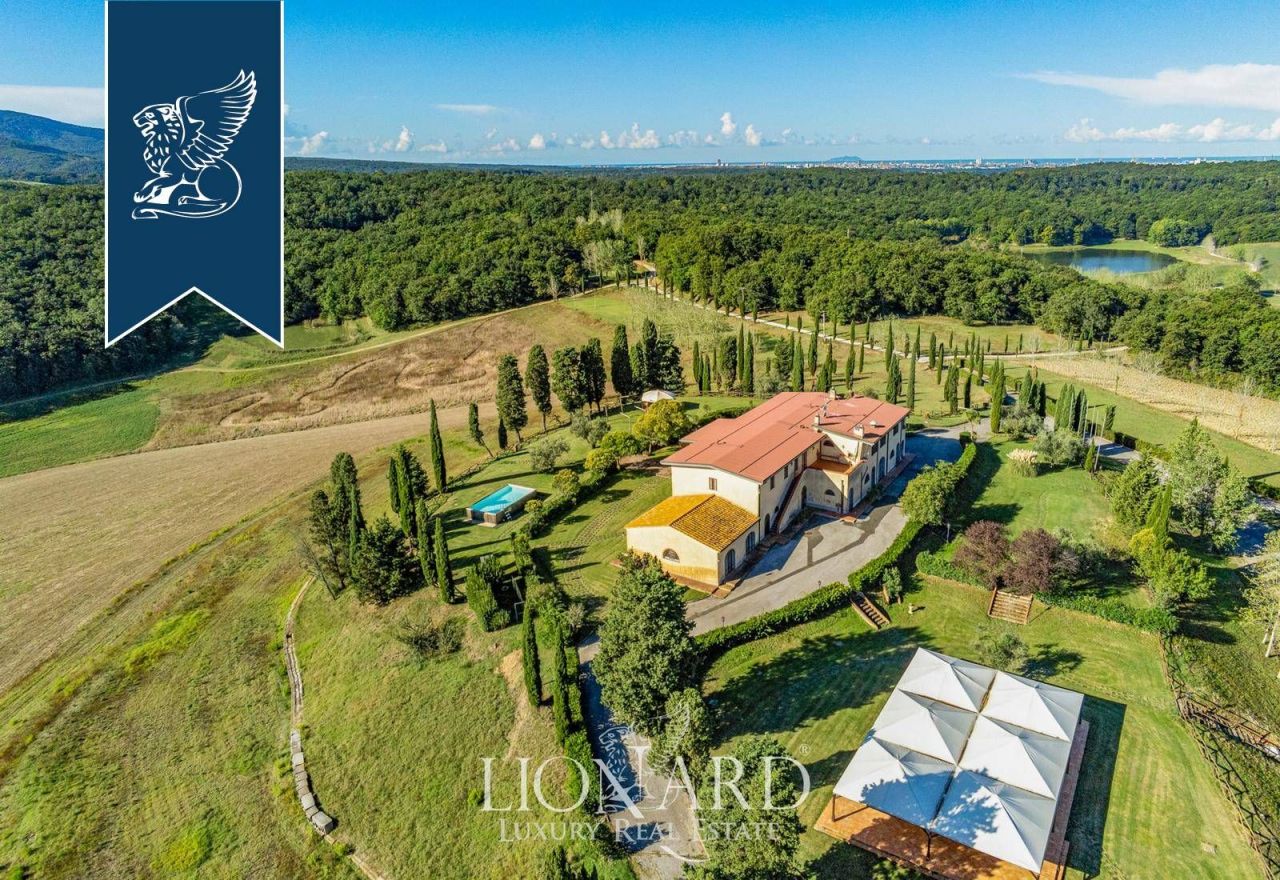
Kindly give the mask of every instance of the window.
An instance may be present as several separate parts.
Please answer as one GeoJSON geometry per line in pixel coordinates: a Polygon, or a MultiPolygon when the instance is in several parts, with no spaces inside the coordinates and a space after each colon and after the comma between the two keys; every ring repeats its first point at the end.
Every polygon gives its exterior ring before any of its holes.
{"type": "Polygon", "coordinates": [[[717,478],[712,477],[708,479],[708,489],[712,491],[716,491],[718,487],[718,483],[717,478]]]}
{"type": "Polygon", "coordinates": [[[772,491],[775,487],[775,483],[776,475],[771,475],[769,481],[769,489],[772,491]]]}
{"type": "Polygon", "coordinates": [[[662,554],[662,558],[667,561],[676,562],[680,561],[678,554],[672,549],[668,548],[663,550],[662,554]]]}

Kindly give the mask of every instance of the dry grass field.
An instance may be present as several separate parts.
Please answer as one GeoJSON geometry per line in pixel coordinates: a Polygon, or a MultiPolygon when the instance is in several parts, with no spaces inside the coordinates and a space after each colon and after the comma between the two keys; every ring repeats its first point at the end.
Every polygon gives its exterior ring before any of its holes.
{"type": "MultiPolygon", "coordinates": [[[[322,478],[334,453],[346,450],[357,456],[425,431],[425,417],[409,415],[289,433],[121,456],[24,474],[0,480],[0,646],[0,693],[52,654],[81,626],[108,607],[125,590],[192,545],[287,494],[322,478]]],[[[463,427],[467,408],[457,406],[440,411],[442,427],[463,427]]]]}
{"type": "Polygon", "coordinates": [[[191,367],[169,377],[172,389],[161,403],[161,416],[149,448],[160,448],[312,428],[425,411],[431,398],[442,408],[491,398],[500,355],[514,352],[521,360],[536,341],[547,349],[584,342],[590,335],[598,335],[607,346],[612,329],[558,303],[543,303],[501,314],[454,323],[389,344],[344,355],[325,355],[311,362],[229,369],[205,365],[191,367]]]}
{"type": "Polygon", "coordinates": [[[1086,356],[1038,361],[1028,358],[1025,362],[1075,381],[1088,383],[1162,411],[1188,419],[1195,418],[1212,430],[1267,452],[1280,452],[1280,401],[1210,387],[1159,375],[1129,366],[1117,357],[1086,356]]]}

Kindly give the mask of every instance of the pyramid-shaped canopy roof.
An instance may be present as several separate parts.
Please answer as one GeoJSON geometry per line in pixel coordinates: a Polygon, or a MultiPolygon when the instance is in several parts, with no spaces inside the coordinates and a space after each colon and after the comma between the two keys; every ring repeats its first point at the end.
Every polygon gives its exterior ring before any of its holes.
{"type": "Polygon", "coordinates": [[[935,833],[1038,874],[1041,868],[1056,808],[1057,801],[962,769],[955,776],[932,828],[935,833]]]}
{"type": "Polygon", "coordinates": [[[927,826],[935,816],[954,769],[952,764],[903,747],[881,741],[872,736],[867,739],[855,754],[834,788],[835,795],[865,804],[918,826],[927,826]]]}
{"type": "Polygon", "coordinates": [[[1074,738],[1083,702],[1082,694],[1022,677],[1000,672],[995,675],[982,714],[988,717],[1069,742],[1074,738]]]}
{"type": "Polygon", "coordinates": [[[898,685],[898,689],[975,712],[982,708],[984,696],[992,682],[995,672],[987,667],[954,658],[923,648],[918,648],[898,685]]]}
{"type": "Polygon", "coordinates": [[[1057,798],[1070,755],[1072,743],[979,715],[959,763],[960,768],[973,771],[1046,797],[1057,798]]]}
{"type": "Polygon", "coordinates": [[[954,764],[958,762],[977,715],[951,705],[894,689],[874,725],[871,734],[882,741],[914,750],[928,756],[954,764]]]}

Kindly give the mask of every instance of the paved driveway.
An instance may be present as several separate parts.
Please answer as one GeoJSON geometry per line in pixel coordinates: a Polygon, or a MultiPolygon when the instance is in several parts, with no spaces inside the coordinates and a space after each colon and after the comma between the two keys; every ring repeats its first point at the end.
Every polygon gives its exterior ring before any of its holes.
{"type": "Polygon", "coordinates": [[[905,470],[895,478],[870,509],[855,522],[815,514],[809,527],[788,542],[768,549],[729,597],[703,599],[690,603],[687,612],[697,634],[744,621],[803,597],[832,582],[842,581],[853,571],[866,564],[886,550],[904,529],[907,518],[897,502],[907,483],[926,465],[958,458],[961,448],[954,430],[918,433],[907,439],[907,452],[915,457],[905,470]]]}

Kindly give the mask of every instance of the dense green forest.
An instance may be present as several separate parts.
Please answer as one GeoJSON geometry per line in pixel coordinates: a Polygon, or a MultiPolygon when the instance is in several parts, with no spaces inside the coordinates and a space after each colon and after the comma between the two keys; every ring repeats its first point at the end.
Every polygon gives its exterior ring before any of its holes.
{"type": "MultiPolygon", "coordinates": [[[[1268,309],[1247,280],[1222,290],[1144,289],[1086,279],[1071,270],[1032,262],[1001,247],[1032,242],[1093,244],[1126,237],[1178,243],[1213,235],[1218,243],[1280,240],[1280,163],[1240,162],[1158,166],[1114,163],[989,174],[896,172],[838,169],[557,171],[436,169],[410,173],[289,171],[286,181],[287,319],[368,315],[382,328],[395,328],[501,309],[573,291],[628,273],[635,257],[655,261],[665,283],[723,307],[744,310],[795,307],[846,320],[891,314],[944,313],[968,322],[1035,321],[1075,339],[1119,339],[1158,353],[1169,370],[1208,377],[1242,373],[1275,391],[1280,310],[1268,309]]],[[[0,186],[0,397],[18,396],[163,360],[193,343],[179,318],[151,324],[144,334],[108,352],[101,351],[101,195],[96,187],[36,188],[0,186]]]]}

